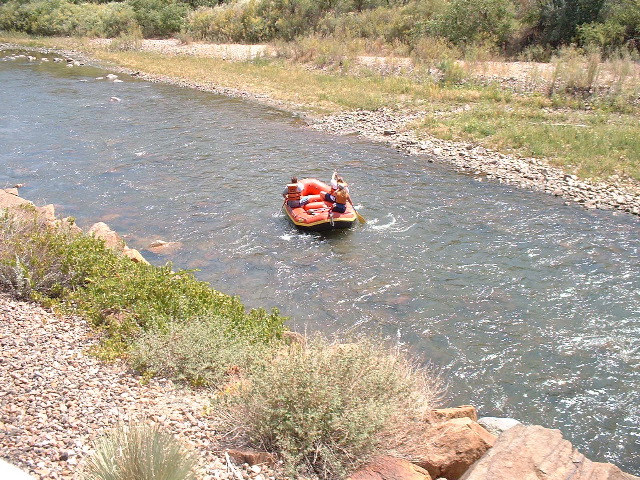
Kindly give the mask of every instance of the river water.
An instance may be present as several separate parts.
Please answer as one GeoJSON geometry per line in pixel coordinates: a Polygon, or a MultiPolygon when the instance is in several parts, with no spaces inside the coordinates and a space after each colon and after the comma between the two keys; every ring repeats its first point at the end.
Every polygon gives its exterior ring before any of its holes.
{"type": "Polygon", "coordinates": [[[63,62],[5,58],[0,65],[0,187],[23,183],[21,195],[39,204],[54,203],[59,214],[74,216],[82,227],[104,220],[155,265],[171,261],[176,268],[198,269],[197,276],[224,292],[240,296],[246,306],[278,307],[296,331],[382,336],[393,340],[443,371],[449,379],[448,404],[473,403],[483,416],[507,416],[557,429],[591,460],[612,462],[629,472],[640,474],[640,221],[630,215],[565,206],[562,199],[475,179],[419,157],[413,157],[352,137],[334,137],[305,129],[293,115],[249,102],[120,76],[123,83],[102,78],[109,72],[89,66],[68,68],[63,62]],[[367,223],[332,235],[298,233],[280,211],[282,189],[291,174],[328,180],[334,168],[344,175],[367,223]],[[183,242],[183,249],[169,256],[158,256],[144,249],[155,239],[183,242]]]}

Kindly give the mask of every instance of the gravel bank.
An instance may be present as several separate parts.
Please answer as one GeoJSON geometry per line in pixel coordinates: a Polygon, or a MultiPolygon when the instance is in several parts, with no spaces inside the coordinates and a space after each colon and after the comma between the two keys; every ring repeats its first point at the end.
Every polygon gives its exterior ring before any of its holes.
{"type": "Polygon", "coordinates": [[[141,420],[155,421],[193,447],[201,457],[199,477],[204,480],[221,479],[237,479],[274,480],[275,474],[266,468],[227,465],[226,456],[219,446],[220,437],[207,413],[211,409],[208,393],[180,389],[168,381],[154,379],[143,385],[124,363],[106,364],[86,354],[98,341],[84,319],[69,316],[59,317],[39,307],[0,296],[0,343],[2,350],[0,364],[0,457],[30,473],[37,479],[81,479],[80,471],[83,460],[90,453],[93,440],[116,425],[141,420]]]}
{"type": "Polygon", "coordinates": [[[579,180],[577,176],[569,174],[543,160],[531,158],[522,158],[495,152],[474,144],[441,140],[434,137],[420,139],[405,126],[411,122],[421,117],[420,113],[405,114],[382,109],[375,111],[361,111],[342,113],[309,121],[310,127],[333,134],[355,134],[376,141],[385,143],[400,151],[408,154],[425,156],[427,162],[437,162],[451,165],[459,172],[473,175],[480,181],[486,179],[566,198],[567,204],[577,203],[589,209],[617,210],[640,216],[640,184],[614,177],[607,182],[595,182],[579,180]]]}

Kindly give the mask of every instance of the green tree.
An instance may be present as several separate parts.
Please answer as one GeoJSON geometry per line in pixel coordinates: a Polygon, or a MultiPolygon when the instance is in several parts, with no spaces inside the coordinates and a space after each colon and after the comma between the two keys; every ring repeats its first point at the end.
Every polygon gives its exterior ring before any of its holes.
{"type": "Polygon", "coordinates": [[[581,25],[600,21],[600,15],[606,0],[539,0],[537,6],[536,19],[534,27],[539,43],[546,44],[556,47],[572,42],[576,36],[578,29],[581,25]]]}
{"type": "Polygon", "coordinates": [[[451,0],[445,12],[434,21],[433,25],[435,33],[448,39],[455,44],[461,46],[477,42],[489,40],[499,45],[505,44],[515,27],[515,9],[511,0],[451,0]]]}

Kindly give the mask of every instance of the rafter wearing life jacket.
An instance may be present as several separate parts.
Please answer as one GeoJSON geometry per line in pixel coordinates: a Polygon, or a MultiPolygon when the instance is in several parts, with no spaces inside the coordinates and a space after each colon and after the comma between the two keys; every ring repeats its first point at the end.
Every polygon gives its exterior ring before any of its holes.
{"type": "Polygon", "coordinates": [[[290,184],[287,184],[287,201],[290,202],[296,201],[300,201],[300,200],[302,196],[301,188],[299,183],[294,183],[290,184]]]}

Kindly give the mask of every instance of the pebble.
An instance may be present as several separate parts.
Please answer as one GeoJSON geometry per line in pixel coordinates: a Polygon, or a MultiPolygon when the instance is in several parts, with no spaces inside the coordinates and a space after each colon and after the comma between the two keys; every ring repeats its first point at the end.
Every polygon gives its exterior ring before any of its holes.
{"type": "Polygon", "coordinates": [[[98,341],[96,334],[82,318],[68,316],[60,317],[35,305],[16,301],[0,294],[0,376],[3,380],[0,384],[0,457],[19,467],[39,480],[58,479],[81,479],[82,464],[91,453],[94,440],[118,424],[153,419],[199,454],[198,478],[236,478],[228,472],[240,472],[239,480],[246,480],[260,476],[274,480],[279,478],[275,470],[263,465],[244,468],[230,464],[220,443],[221,438],[212,419],[206,413],[212,408],[208,392],[180,388],[168,380],[152,379],[143,385],[124,362],[106,364],[86,354],[98,341]]]}

